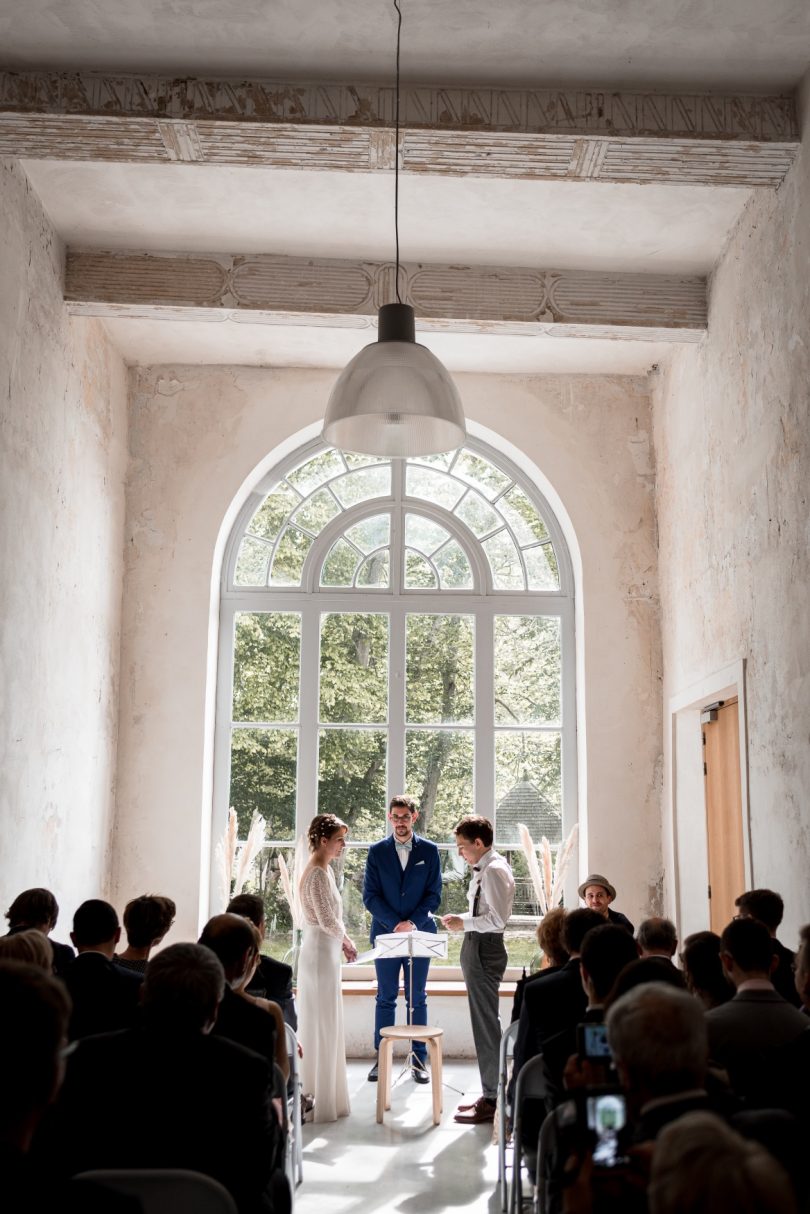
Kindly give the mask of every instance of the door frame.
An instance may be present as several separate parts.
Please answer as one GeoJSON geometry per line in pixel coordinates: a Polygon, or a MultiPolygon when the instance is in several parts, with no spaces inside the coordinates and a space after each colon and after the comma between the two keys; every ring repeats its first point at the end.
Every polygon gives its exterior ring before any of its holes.
{"type": "Polygon", "coordinates": [[[700,718],[701,710],[712,703],[737,697],[739,706],[739,736],[744,888],[753,888],[753,877],[750,829],[745,661],[744,657],[703,678],[669,699],[669,727],[667,731],[669,780],[665,782],[664,829],[665,863],[671,875],[675,918],[681,938],[694,931],[705,929],[709,919],[708,878],[708,847],[702,737],[700,718]]]}

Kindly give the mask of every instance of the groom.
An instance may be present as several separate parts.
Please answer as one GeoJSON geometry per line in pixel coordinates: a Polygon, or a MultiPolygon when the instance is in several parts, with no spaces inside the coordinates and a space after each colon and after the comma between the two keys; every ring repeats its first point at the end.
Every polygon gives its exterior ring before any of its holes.
{"type": "MultiPolygon", "coordinates": [[[[379,934],[418,930],[436,932],[436,924],[428,914],[439,907],[442,890],[439,851],[435,844],[412,833],[419,813],[413,798],[399,794],[390,801],[388,817],[394,833],[369,848],[364,880],[363,901],[372,916],[371,945],[379,934]]],[[[374,1050],[379,1050],[381,1028],[394,1025],[400,975],[402,970],[406,1004],[410,990],[410,961],[406,958],[391,958],[375,961],[377,980],[374,1050]]],[[[413,961],[413,1004],[409,1021],[418,1025],[427,1025],[426,987],[429,959],[416,957],[413,961]]],[[[426,1046],[424,1042],[414,1042],[412,1075],[415,1081],[426,1084],[429,1080],[426,1065],[426,1046]]],[[[376,1060],[368,1075],[369,1081],[378,1081],[378,1068],[376,1060]]]]}

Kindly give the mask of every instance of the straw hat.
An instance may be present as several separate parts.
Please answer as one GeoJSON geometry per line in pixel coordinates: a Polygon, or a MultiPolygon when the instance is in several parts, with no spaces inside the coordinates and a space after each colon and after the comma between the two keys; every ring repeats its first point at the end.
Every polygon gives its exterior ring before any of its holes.
{"type": "Polygon", "coordinates": [[[593,885],[600,886],[604,888],[608,894],[611,901],[616,898],[616,892],[615,887],[603,876],[595,873],[590,875],[582,882],[578,888],[578,896],[584,900],[586,888],[593,885]]]}

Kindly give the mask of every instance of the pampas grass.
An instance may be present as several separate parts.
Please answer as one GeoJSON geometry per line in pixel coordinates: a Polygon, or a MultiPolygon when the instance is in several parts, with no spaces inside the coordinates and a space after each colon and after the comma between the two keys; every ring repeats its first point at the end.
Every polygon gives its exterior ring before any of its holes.
{"type": "Polygon", "coordinates": [[[522,851],[523,849],[541,917],[562,902],[564,881],[572,858],[578,834],[578,825],[575,824],[568,836],[558,849],[555,862],[548,839],[543,835],[538,849],[534,843],[527,827],[519,822],[518,827],[522,851]]]}
{"type": "Polygon", "coordinates": [[[246,841],[240,849],[236,865],[236,873],[233,897],[241,893],[252,865],[264,846],[266,827],[265,819],[254,809],[246,841]]]}
{"type": "Polygon", "coordinates": [[[290,871],[283,853],[279,849],[278,854],[279,875],[282,889],[290,910],[293,927],[297,929],[302,929],[304,925],[298,892],[298,882],[304,866],[301,862],[301,847],[304,839],[299,839],[292,865],[292,871],[290,871]]]}
{"type": "Polygon", "coordinates": [[[237,817],[234,807],[229,807],[227,823],[222,837],[215,846],[215,857],[217,873],[217,884],[219,912],[224,911],[231,897],[231,883],[237,843],[237,817]]]}

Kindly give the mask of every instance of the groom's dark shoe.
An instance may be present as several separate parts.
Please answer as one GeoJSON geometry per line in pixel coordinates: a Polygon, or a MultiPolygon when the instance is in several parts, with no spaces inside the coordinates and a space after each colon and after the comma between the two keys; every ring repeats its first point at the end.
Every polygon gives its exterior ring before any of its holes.
{"type": "Polygon", "coordinates": [[[426,1084],[430,1082],[430,1076],[425,1062],[415,1057],[413,1063],[411,1070],[412,1076],[415,1082],[422,1084],[426,1084]]]}
{"type": "Polygon", "coordinates": [[[369,1072],[367,1077],[369,1082],[378,1082],[378,1060],[375,1061],[369,1072]]]}

